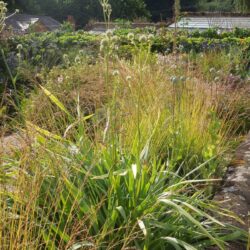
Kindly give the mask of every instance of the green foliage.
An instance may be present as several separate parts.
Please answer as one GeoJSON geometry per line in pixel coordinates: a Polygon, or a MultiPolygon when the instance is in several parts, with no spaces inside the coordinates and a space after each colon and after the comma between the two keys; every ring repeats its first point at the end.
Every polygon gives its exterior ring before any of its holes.
{"type": "MultiPolygon", "coordinates": [[[[15,188],[22,188],[23,194],[21,203],[18,199],[18,195],[12,196],[10,208],[1,210],[1,217],[5,223],[5,233],[1,243],[10,249],[18,249],[17,244],[20,240],[35,249],[39,247],[54,249],[73,249],[78,246],[102,249],[120,249],[124,247],[138,247],[146,249],[171,249],[172,241],[179,245],[192,246],[197,249],[216,244],[222,249],[224,248],[223,231],[226,230],[229,240],[233,240],[235,234],[243,240],[247,237],[245,233],[222,224],[210,216],[209,212],[215,209],[213,205],[207,204],[202,191],[195,190],[203,181],[195,182],[180,178],[177,173],[165,169],[165,166],[155,161],[150,161],[141,166],[136,164],[135,156],[121,153],[117,150],[115,154],[106,148],[98,152],[83,134],[84,142],[78,141],[70,145],[66,142],[58,142],[46,139],[41,130],[37,146],[33,148],[33,152],[37,157],[25,162],[26,174],[15,188]],[[17,212],[25,215],[25,208],[27,222],[36,220],[34,225],[25,223],[24,218],[18,216],[17,212]],[[11,236],[15,236],[16,241],[11,243],[11,236]],[[17,232],[17,228],[24,226],[23,230],[17,232]],[[29,201],[28,197],[32,198],[32,205],[29,201]],[[192,189],[194,194],[188,196],[192,189]],[[47,150],[42,150],[45,144],[47,150]],[[13,215],[10,217],[7,211],[13,215]],[[101,158],[96,159],[97,155],[101,158]],[[116,160],[115,165],[113,156],[116,160]]],[[[5,204],[1,202],[1,208],[5,208],[5,204]]],[[[7,197],[6,193],[1,198],[7,197]]]]}
{"type": "MultiPolygon", "coordinates": [[[[64,21],[68,15],[72,15],[76,21],[77,25],[81,27],[85,26],[91,19],[103,20],[103,15],[101,7],[99,0],[72,0],[68,1],[48,0],[41,1],[33,0],[19,0],[18,3],[19,8],[25,12],[35,14],[40,14],[47,15],[51,16],[60,21],[64,21]]],[[[149,16],[149,13],[146,9],[145,4],[143,0],[125,0],[127,1],[119,0],[113,0],[109,2],[112,6],[112,19],[121,18],[131,19],[138,17],[145,16],[149,16]]],[[[10,8],[16,7],[16,5],[14,6],[10,5],[10,8]]]]}
{"type": "Polygon", "coordinates": [[[235,0],[234,2],[235,8],[236,10],[241,12],[244,13],[249,13],[250,9],[250,2],[247,0],[235,0]]]}
{"type": "Polygon", "coordinates": [[[222,0],[215,0],[211,1],[205,0],[199,0],[197,6],[198,9],[202,11],[219,11],[232,12],[237,11],[241,13],[248,13],[250,9],[250,2],[247,0],[222,0]]]}
{"type": "Polygon", "coordinates": [[[198,9],[202,11],[220,11],[229,12],[233,10],[234,9],[234,5],[232,0],[215,0],[211,1],[205,0],[199,0],[197,6],[198,9]]]}
{"type": "Polygon", "coordinates": [[[118,26],[119,29],[127,29],[131,28],[131,24],[133,24],[128,20],[120,18],[115,19],[114,21],[118,26]]]}
{"type": "Polygon", "coordinates": [[[31,65],[37,66],[45,66],[51,68],[55,65],[57,65],[62,62],[63,56],[66,52],[68,55],[69,49],[72,54],[82,49],[87,51],[85,52],[95,53],[98,49],[98,43],[99,39],[98,36],[94,36],[89,34],[82,31],[76,32],[72,32],[58,31],[60,32],[36,33],[32,33],[28,35],[22,36],[18,36],[14,38],[10,38],[6,47],[6,52],[15,51],[18,44],[22,44],[23,48],[21,52],[24,60],[28,60],[31,65]]]}

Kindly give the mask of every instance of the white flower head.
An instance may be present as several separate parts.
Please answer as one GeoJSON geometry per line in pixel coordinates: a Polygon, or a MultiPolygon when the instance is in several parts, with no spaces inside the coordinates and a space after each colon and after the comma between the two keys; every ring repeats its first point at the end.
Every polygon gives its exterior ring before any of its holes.
{"type": "Polygon", "coordinates": [[[111,39],[112,42],[117,42],[119,38],[117,37],[119,36],[113,36],[111,39]]]}
{"type": "Polygon", "coordinates": [[[64,54],[63,57],[64,60],[68,60],[69,58],[70,57],[66,54],[64,54]]]}
{"type": "Polygon", "coordinates": [[[59,82],[57,83],[62,83],[64,79],[62,75],[58,76],[57,81],[59,82]]]}
{"type": "Polygon", "coordinates": [[[79,64],[81,62],[81,58],[78,56],[76,56],[75,59],[75,63],[79,64]]]}
{"type": "Polygon", "coordinates": [[[181,76],[180,79],[180,81],[185,82],[186,81],[186,77],[185,76],[181,76]]]}
{"type": "Polygon", "coordinates": [[[106,32],[106,36],[109,38],[111,38],[113,35],[113,31],[111,30],[107,30],[106,32]]]}
{"type": "Polygon", "coordinates": [[[85,55],[85,51],[83,50],[79,50],[79,55],[84,56],[85,55]]]}
{"type": "Polygon", "coordinates": [[[108,39],[105,38],[101,40],[101,46],[105,47],[108,46],[109,43],[108,39]]]}
{"type": "Polygon", "coordinates": [[[174,76],[171,77],[171,82],[174,84],[178,83],[178,79],[179,81],[178,77],[174,76]]]}
{"type": "Polygon", "coordinates": [[[139,42],[143,43],[147,41],[147,37],[145,35],[141,35],[139,38],[139,42]]]}
{"type": "Polygon", "coordinates": [[[127,36],[128,39],[132,41],[133,39],[134,41],[134,34],[133,33],[129,33],[127,36]]]}
{"type": "Polygon", "coordinates": [[[70,153],[73,155],[79,154],[80,150],[79,149],[76,145],[71,145],[69,148],[70,153]]]}
{"type": "Polygon", "coordinates": [[[209,72],[211,73],[215,73],[216,72],[215,68],[210,68],[209,72]]]}
{"type": "Polygon", "coordinates": [[[126,81],[131,81],[132,78],[129,74],[126,78],[126,81]]]}
{"type": "Polygon", "coordinates": [[[22,50],[23,48],[22,44],[18,44],[17,47],[18,50],[22,50]]]}
{"type": "Polygon", "coordinates": [[[119,70],[114,70],[112,74],[114,76],[118,76],[119,74],[119,70]]]}
{"type": "Polygon", "coordinates": [[[148,37],[149,40],[153,40],[154,39],[154,35],[152,34],[151,33],[148,37]]]}
{"type": "Polygon", "coordinates": [[[220,80],[220,76],[219,78],[218,76],[214,78],[215,83],[216,82],[219,82],[220,80]]]}

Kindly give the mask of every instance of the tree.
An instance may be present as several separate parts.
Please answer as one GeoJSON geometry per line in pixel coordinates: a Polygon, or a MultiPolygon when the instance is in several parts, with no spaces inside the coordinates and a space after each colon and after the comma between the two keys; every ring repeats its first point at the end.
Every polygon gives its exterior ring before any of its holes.
{"type": "MultiPolygon", "coordinates": [[[[91,19],[95,19],[102,20],[103,15],[102,14],[101,6],[99,0],[9,0],[8,3],[10,8],[20,8],[23,12],[32,14],[36,14],[49,15],[55,18],[60,21],[62,21],[66,19],[69,14],[74,17],[78,25],[83,26],[91,19]]],[[[110,4],[112,5],[112,19],[118,18],[135,19],[133,18],[144,16],[149,17],[149,12],[146,7],[144,0],[110,0],[110,4]]]]}
{"type": "Polygon", "coordinates": [[[236,0],[234,1],[235,9],[238,11],[244,13],[249,13],[250,11],[250,1],[248,0],[236,0]]]}
{"type": "Polygon", "coordinates": [[[150,11],[152,18],[153,21],[158,21],[162,19],[169,18],[173,17],[173,10],[174,0],[157,0],[159,1],[153,0],[145,0],[146,5],[148,10],[150,11]]]}
{"type": "Polygon", "coordinates": [[[197,0],[182,0],[180,1],[181,7],[181,11],[185,12],[186,11],[192,11],[190,12],[196,11],[197,0]]]}
{"type": "Polygon", "coordinates": [[[197,4],[197,9],[200,11],[212,11],[210,12],[216,11],[229,12],[234,10],[234,0],[199,0],[197,4]]]}
{"type": "Polygon", "coordinates": [[[114,18],[118,18],[133,19],[137,17],[148,17],[150,16],[150,12],[147,9],[144,0],[125,0],[127,1],[121,0],[110,0],[110,3],[112,7],[113,11],[112,13],[113,13],[112,17],[114,18]]]}

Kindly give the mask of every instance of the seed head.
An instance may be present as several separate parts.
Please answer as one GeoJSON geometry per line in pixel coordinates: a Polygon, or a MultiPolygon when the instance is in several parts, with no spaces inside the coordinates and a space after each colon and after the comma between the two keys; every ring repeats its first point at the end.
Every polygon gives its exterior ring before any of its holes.
{"type": "Polygon", "coordinates": [[[119,75],[119,71],[118,70],[114,70],[112,74],[114,76],[118,76],[119,75]]]}
{"type": "Polygon", "coordinates": [[[111,38],[113,34],[113,31],[111,30],[107,30],[106,35],[108,38],[111,38]]]}
{"type": "Polygon", "coordinates": [[[215,73],[216,72],[215,68],[210,68],[209,72],[211,73],[215,73]]]}
{"type": "Polygon", "coordinates": [[[85,51],[83,50],[79,50],[79,55],[84,56],[85,55],[85,51]]]}
{"type": "Polygon", "coordinates": [[[126,81],[131,81],[132,77],[128,75],[126,78],[126,81]]]}
{"type": "Polygon", "coordinates": [[[172,79],[171,80],[173,84],[179,83],[178,82],[178,77],[174,76],[170,78],[172,79]]]}
{"type": "Polygon", "coordinates": [[[75,59],[75,63],[79,64],[81,62],[81,58],[78,56],[76,56],[75,59]]]}
{"type": "Polygon", "coordinates": [[[180,81],[185,82],[186,81],[186,77],[185,76],[181,76],[180,79],[180,81]]]}
{"type": "Polygon", "coordinates": [[[219,82],[220,78],[218,76],[214,78],[215,83],[216,82],[219,82]]]}
{"type": "Polygon", "coordinates": [[[148,37],[148,40],[153,40],[154,39],[154,35],[152,34],[151,33],[148,37]]]}
{"type": "Polygon", "coordinates": [[[108,46],[109,43],[108,39],[105,38],[101,40],[101,46],[105,47],[108,46]]]}
{"type": "Polygon", "coordinates": [[[111,39],[111,41],[115,43],[116,42],[117,42],[119,38],[117,37],[119,36],[113,36],[111,39]]]}
{"type": "Polygon", "coordinates": [[[129,33],[127,36],[128,39],[132,41],[133,39],[134,41],[134,34],[133,33],[129,33]]]}
{"type": "Polygon", "coordinates": [[[22,44],[18,44],[17,47],[18,50],[22,50],[23,48],[22,44]]]}
{"type": "Polygon", "coordinates": [[[66,54],[64,54],[63,57],[64,60],[68,60],[69,58],[70,57],[66,54]]]}
{"type": "Polygon", "coordinates": [[[139,42],[143,43],[147,41],[147,37],[145,35],[141,35],[139,38],[139,42]]]}

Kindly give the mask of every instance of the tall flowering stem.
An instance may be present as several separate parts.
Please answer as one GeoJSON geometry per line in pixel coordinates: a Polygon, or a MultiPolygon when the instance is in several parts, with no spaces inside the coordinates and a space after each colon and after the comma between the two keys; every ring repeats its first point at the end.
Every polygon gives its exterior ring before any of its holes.
{"type": "Polygon", "coordinates": [[[0,2],[0,36],[5,27],[5,23],[6,19],[7,19],[12,16],[19,12],[19,10],[15,10],[15,12],[8,16],[7,15],[7,4],[5,2],[1,1],[0,2]]]}
{"type": "Polygon", "coordinates": [[[8,5],[2,1],[0,1],[0,35],[3,30],[5,26],[5,22],[7,10],[6,6],[8,5]]]}
{"type": "Polygon", "coordinates": [[[177,50],[177,45],[176,47],[177,41],[177,35],[178,27],[177,23],[179,19],[180,13],[180,0],[175,0],[174,5],[174,21],[175,25],[174,34],[174,45],[173,50],[176,54],[177,50]]]}
{"type": "Polygon", "coordinates": [[[112,8],[109,2],[109,0],[100,0],[100,3],[102,7],[103,11],[104,21],[106,25],[106,29],[109,29],[110,25],[110,21],[112,10],[112,8]]]}

